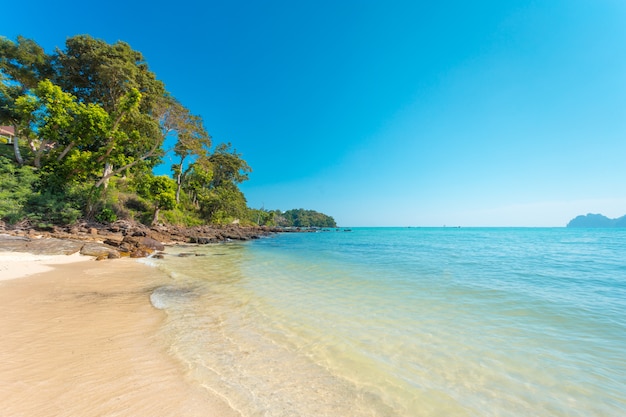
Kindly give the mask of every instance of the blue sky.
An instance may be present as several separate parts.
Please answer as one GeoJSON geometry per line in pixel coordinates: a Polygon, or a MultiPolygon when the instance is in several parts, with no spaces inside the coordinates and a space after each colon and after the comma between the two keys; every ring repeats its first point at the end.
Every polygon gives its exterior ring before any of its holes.
{"type": "Polygon", "coordinates": [[[251,207],[271,209],[309,208],[331,214],[341,226],[563,226],[574,216],[591,212],[616,217],[626,214],[626,3],[622,0],[479,1],[227,1],[127,2],[22,1],[3,5],[3,23],[0,34],[14,40],[19,33],[35,40],[50,52],[75,34],[88,34],[111,43],[122,39],[144,55],[149,65],[174,96],[202,118],[215,143],[230,141],[254,169],[249,181],[241,185],[251,207]]]}

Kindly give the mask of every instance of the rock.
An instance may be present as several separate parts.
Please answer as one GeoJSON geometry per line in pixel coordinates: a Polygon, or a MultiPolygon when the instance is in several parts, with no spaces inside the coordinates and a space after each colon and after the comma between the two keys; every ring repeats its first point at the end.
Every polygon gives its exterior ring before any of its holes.
{"type": "Polygon", "coordinates": [[[111,259],[120,258],[121,256],[120,252],[113,248],[109,246],[103,244],[95,243],[85,243],[79,252],[83,255],[96,257],[96,259],[104,257],[107,259],[111,259]]]}
{"type": "Polygon", "coordinates": [[[108,238],[104,240],[104,244],[111,245],[109,246],[119,247],[122,243],[124,239],[124,236],[120,234],[112,234],[106,237],[108,238]]]}
{"type": "Polygon", "coordinates": [[[6,251],[25,252],[41,255],[70,255],[76,253],[81,249],[83,242],[79,242],[73,240],[48,238],[32,239],[24,237],[1,235],[0,238],[0,250],[6,251]]]}
{"type": "Polygon", "coordinates": [[[239,225],[217,226],[197,226],[188,228],[169,225],[158,225],[151,227],[133,221],[122,220],[106,225],[90,221],[82,221],[70,226],[55,226],[52,233],[44,232],[36,229],[26,222],[15,226],[0,223],[0,230],[14,236],[26,236],[20,241],[8,242],[0,236],[0,250],[15,250],[34,253],[57,254],[69,254],[78,252],[103,259],[129,255],[135,257],[148,256],[156,251],[164,251],[163,241],[168,244],[179,243],[208,244],[236,240],[256,239],[274,233],[297,231],[288,229],[261,227],[247,227],[239,225]]]}
{"type": "Polygon", "coordinates": [[[144,237],[128,236],[128,235],[124,237],[122,242],[130,244],[136,247],[144,247],[153,251],[162,251],[165,249],[164,245],[160,242],[152,238],[148,237],[144,237]]]}
{"type": "Polygon", "coordinates": [[[161,242],[149,237],[145,237],[141,239],[141,243],[142,245],[154,250],[162,251],[166,248],[165,247],[161,242]]]}
{"type": "Polygon", "coordinates": [[[138,248],[133,251],[130,252],[130,257],[133,258],[140,258],[147,257],[151,255],[152,251],[146,248],[138,248]]]}
{"type": "Polygon", "coordinates": [[[217,240],[216,238],[206,237],[191,237],[190,239],[190,243],[205,244],[215,243],[217,240]]]}

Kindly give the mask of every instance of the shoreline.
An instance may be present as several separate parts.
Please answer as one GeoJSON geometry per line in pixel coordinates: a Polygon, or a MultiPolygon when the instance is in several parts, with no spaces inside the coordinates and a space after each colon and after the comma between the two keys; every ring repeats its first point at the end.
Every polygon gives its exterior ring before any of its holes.
{"type": "Polygon", "coordinates": [[[169,277],[157,269],[130,259],[93,262],[94,257],[78,255],[42,255],[0,250],[0,334],[4,335],[0,350],[0,400],[5,414],[13,416],[92,416],[109,415],[132,416],[138,415],[235,417],[241,415],[228,405],[227,399],[216,396],[194,383],[180,363],[168,352],[169,345],[160,332],[167,315],[151,305],[149,298],[154,288],[167,283],[169,277]]]}

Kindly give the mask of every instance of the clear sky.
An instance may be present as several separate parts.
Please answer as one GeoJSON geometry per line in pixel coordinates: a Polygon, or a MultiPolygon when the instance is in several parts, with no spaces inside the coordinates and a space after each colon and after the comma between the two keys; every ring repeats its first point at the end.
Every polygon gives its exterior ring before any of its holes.
{"type": "Polygon", "coordinates": [[[626,214],[626,2],[622,0],[366,1],[260,1],[54,1],[5,1],[0,34],[14,40],[18,34],[34,39],[50,53],[70,36],[86,33],[111,43],[121,39],[143,53],[152,71],[166,84],[166,88],[194,113],[202,116],[214,142],[231,142],[254,169],[249,181],[241,185],[251,207],[271,209],[308,208],[332,215],[341,226],[563,226],[577,214],[601,213],[613,218],[626,214]]]}

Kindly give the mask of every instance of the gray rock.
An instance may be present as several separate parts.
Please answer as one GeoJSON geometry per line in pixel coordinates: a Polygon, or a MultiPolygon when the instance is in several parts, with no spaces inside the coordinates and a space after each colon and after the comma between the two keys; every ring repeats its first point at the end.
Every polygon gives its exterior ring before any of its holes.
{"type": "Polygon", "coordinates": [[[98,259],[106,259],[104,258],[112,259],[121,257],[120,252],[109,246],[103,244],[95,243],[87,243],[81,248],[80,253],[83,255],[96,257],[98,259]]]}
{"type": "Polygon", "coordinates": [[[0,235],[0,250],[4,251],[25,252],[40,255],[70,255],[80,251],[85,242],[83,242],[67,239],[44,238],[32,239],[25,237],[12,236],[4,235],[0,235]]]}

